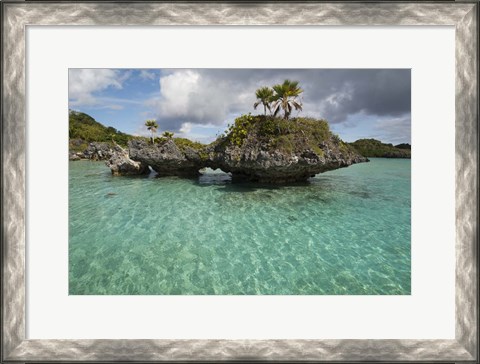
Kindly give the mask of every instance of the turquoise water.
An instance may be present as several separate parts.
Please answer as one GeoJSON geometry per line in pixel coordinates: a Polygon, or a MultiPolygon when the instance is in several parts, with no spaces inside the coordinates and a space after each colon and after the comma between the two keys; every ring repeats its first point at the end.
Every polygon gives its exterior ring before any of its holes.
{"type": "Polygon", "coordinates": [[[369,162],[318,175],[307,184],[279,187],[231,183],[228,175],[211,171],[197,180],[147,177],[113,177],[103,162],[70,161],[69,196],[69,293],[73,295],[214,295],[405,295],[411,292],[410,160],[392,159],[373,159],[369,162]]]}

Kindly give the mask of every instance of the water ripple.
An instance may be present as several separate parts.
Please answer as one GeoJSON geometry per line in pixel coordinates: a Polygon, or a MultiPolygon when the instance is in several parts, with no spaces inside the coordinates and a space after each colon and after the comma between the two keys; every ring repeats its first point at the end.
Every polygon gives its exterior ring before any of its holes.
{"type": "Polygon", "coordinates": [[[318,175],[306,184],[280,187],[244,183],[232,185],[230,176],[220,171],[208,171],[196,180],[175,178],[127,177],[112,177],[102,162],[70,162],[69,207],[69,293],[73,295],[100,295],[111,294],[151,295],[191,294],[256,295],[397,295],[410,294],[411,287],[410,226],[410,160],[373,159],[371,163],[357,165],[318,175]]]}

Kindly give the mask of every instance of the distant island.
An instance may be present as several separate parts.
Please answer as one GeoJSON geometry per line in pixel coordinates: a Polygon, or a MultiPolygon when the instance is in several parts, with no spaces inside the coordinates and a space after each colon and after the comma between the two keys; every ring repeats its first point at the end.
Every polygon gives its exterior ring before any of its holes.
{"type": "Polygon", "coordinates": [[[404,143],[396,145],[382,143],[381,141],[374,139],[360,139],[352,143],[348,143],[352,146],[362,155],[366,157],[391,158],[411,158],[411,145],[407,143],[404,143]]]}

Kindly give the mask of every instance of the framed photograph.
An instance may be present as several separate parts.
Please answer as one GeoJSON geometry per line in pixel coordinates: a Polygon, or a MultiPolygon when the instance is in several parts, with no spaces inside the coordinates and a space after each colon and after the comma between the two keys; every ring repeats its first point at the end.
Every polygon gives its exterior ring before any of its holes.
{"type": "Polygon", "coordinates": [[[225,361],[312,362],[478,362],[478,131],[478,34],[479,6],[477,1],[357,2],[188,2],[2,1],[2,362],[117,362],[221,362],[225,361]]]}

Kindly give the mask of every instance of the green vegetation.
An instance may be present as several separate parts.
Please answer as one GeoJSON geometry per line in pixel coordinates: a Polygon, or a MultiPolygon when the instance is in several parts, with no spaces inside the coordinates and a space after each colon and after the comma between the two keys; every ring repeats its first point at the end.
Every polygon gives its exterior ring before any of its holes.
{"type": "Polygon", "coordinates": [[[259,126],[259,130],[261,134],[266,136],[295,135],[301,136],[303,138],[310,136],[316,141],[324,141],[329,138],[331,134],[328,123],[327,121],[310,118],[299,117],[291,119],[290,122],[285,119],[277,118],[266,118],[259,126]]]}
{"type": "Polygon", "coordinates": [[[252,116],[249,112],[249,114],[241,116],[235,119],[234,124],[230,125],[226,132],[227,138],[230,142],[237,146],[241,146],[248,134],[249,130],[251,130],[253,124],[262,118],[258,116],[252,116]]]}
{"type": "Polygon", "coordinates": [[[197,142],[184,138],[173,138],[173,140],[176,145],[181,151],[185,151],[187,147],[188,148],[191,148],[198,151],[202,149],[206,146],[204,144],[197,142]]]}
{"type": "MultiPolygon", "coordinates": [[[[94,142],[105,142],[112,145],[116,143],[126,148],[129,140],[136,139],[149,140],[149,138],[138,136],[134,136],[120,132],[114,128],[105,126],[98,122],[90,116],[84,113],[75,111],[70,111],[69,116],[69,150],[75,152],[82,152],[87,148],[89,143],[94,142]]],[[[154,139],[154,142],[163,143],[170,139],[172,139],[179,149],[183,151],[188,147],[198,151],[204,148],[204,144],[184,138],[174,138],[174,133],[167,131],[163,133],[161,138],[154,139]]]]}
{"type": "Polygon", "coordinates": [[[80,151],[85,149],[90,142],[105,142],[110,143],[114,142],[122,146],[126,146],[128,141],[132,138],[132,136],[121,132],[112,127],[107,127],[99,123],[90,116],[84,113],[70,110],[69,115],[69,130],[70,148],[71,150],[80,151]]]}
{"type": "Polygon", "coordinates": [[[174,135],[174,133],[172,132],[167,131],[163,132],[162,136],[168,139],[172,139],[174,135]]]}
{"type": "Polygon", "coordinates": [[[403,143],[401,144],[395,145],[395,148],[410,150],[411,150],[411,145],[407,143],[403,143]]]}
{"type": "Polygon", "coordinates": [[[397,146],[393,146],[392,144],[385,144],[378,140],[374,139],[361,139],[349,144],[352,146],[362,155],[366,157],[373,157],[396,158],[411,158],[411,151],[405,147],[401,148],[397,146]]]}
{"type": "Polygon", "coordinates": [[[328,122],[311,118],[293,118],[289,120],[270,116],[246,114],[235,119],[234,125],[230,125],[225,134],[224,142],[228,142],[239,147],[243,146],[249,139],[261,142],[268,150],[278,150],[285,153],[292,153],[302,151],[308,147],[321,157],[324,153],[320,145],[325,142],[330,143],[345,152],[352,151],[352,148],[342,141],[330,131],[328,122]]]}
{"type": "Polygon", "coordinates": [[[155,134],[158,128],[158,125],[156,121],[154,120],[147,120],[145,123],[145,125],[147,128],[151,133],[151,139],[153,145],[154,143],[154,132],[155,134]]]}

